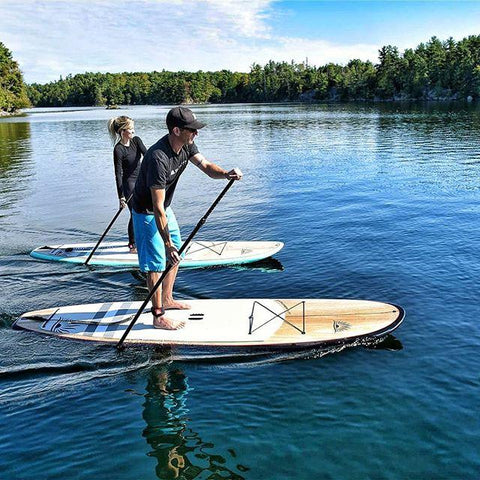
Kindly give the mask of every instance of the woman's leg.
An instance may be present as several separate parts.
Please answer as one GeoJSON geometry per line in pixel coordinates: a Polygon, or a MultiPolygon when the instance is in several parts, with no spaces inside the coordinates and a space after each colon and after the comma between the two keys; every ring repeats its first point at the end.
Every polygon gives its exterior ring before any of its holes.
{"type": "Polygon", "coordinates": [[[129,245],[135,245],[135,240],[133,223],[131,211],[130,213],[130,218],[128,224],[128,239],[129,245]]]}

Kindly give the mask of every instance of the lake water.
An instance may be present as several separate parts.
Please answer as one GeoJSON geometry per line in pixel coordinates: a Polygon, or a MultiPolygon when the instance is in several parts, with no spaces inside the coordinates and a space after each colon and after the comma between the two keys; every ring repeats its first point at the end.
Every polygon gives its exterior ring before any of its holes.
{"type": "MultiPolygon", "coordinates": [[[[403,306],[408,316],[388,344],[376,349],[360,347],[334,352],[309,351],[300,355],[263,357],[244,361],[185,361],[148,348],[117,352],[114,348],[50,338],[11,329],[12,322],[23,312],[60,305],[144,299],[146,292],[143,280],[132,271],[40,262],[27,255],[34,247],[49,244],[96,241],[117,209],[112,157],[105,121],[112,116],[127,114],[136,119],[136,132],[148,147],[163,135],[166,107],[135,107],[114,111],[99,109],[35,109],[23,117],[0,119],[0,479],[221,479],[480,479],[479,371],[480,309],[478,304],[480,272],[480,107],[473,105],[361,105],[235,105],[195,107],[195,113],[209,124],[196,139],[201,152],[224,167],[241,167],[245,180],[234,185],[203,227],[198,238],[221,240],[273,240],[286,242],[283,250],[264,268],[222,268],[182,271],[175,286],[178,298],[355,298],[385,301],[403,306]]],[[[185,238],[224,186],[189,165],[177,190],[174,205],[185,238]]],[[[127,215],[122,216],[110,233],[109,240],[125,239],[127,215]]]]}

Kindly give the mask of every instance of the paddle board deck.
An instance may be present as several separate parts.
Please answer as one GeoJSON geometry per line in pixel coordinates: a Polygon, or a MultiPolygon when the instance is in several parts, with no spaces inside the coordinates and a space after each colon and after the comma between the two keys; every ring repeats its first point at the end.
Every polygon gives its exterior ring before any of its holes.
{"type": "MultiPolygon", "coordinates": [[[[197,268],[213,266],[235,265],[256,262],[272,256],[282,249],[284,244],[280,242],[260,241],[231,242],[225,241],[193,241],[186,250],[185,255],[179,267],[188,268],[197,268]]],[[[90,260],[89,265],[124,267],[139,267],[137,253],[131,253],[126,242],[103,242],[98,248],[90,260]]],[[[79,244],[68,244],[38,247],[29,254],[33,257],[44,260],[83,264],[96,244],[90,243],[81,243],[79,244]]]]}
{"type": "MultiPolygon", "coordinates": [[[[140,316],[124,342],[130,344],[149,344],[176,347],[214,347],[223,351],[251,349],[257,350],[295,349],[354,343],[359,340],[382,336],[396,329],[405,317],[402,307],[374,301],[315,299],[278,300],[270,299],[231,299],[227,300],[189,300],[191,310],[169,310],[166,314],[170,319],[181,320],[185,323],[183,328],[172,331],[153,328],[153,317],[148,308],[140,316]]],[[[25,313],[14,324],[14,328],[71,339],[109,343],[117,343],[129,324],[132,317],[141,306],[141,302],[114,302],[53,308],[25,313]]]]}

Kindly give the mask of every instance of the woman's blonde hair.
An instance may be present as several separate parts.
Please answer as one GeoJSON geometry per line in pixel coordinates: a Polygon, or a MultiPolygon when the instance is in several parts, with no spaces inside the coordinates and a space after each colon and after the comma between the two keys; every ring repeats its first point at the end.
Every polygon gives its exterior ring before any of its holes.
{"type": "Polygon", "coordinates": [[[119,141],[121,137],[120,132],[127,129],[134,129],[134,120],[127,116],[118,116],[120,117],[111,118],[108,122],[108,130],[113,144],[115,144],[119,141]]]}

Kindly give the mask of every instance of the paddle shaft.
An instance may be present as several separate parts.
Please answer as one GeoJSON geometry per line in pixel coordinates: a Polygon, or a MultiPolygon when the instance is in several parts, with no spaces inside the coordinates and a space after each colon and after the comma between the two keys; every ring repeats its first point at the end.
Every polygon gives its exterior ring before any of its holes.
{"type": "MultiPolygon", "coordinates": [[[[116,345],[117,349],[121,349],[124,341],[146,306],[161,284],[166,276],[173,267],[172,263],[168,263],[164,271],[154,286],[151,290],[133,318],[119,341],[116,345]]],[[[188,246],[194,237],[206,221],[208,217],[233,184],[235,180],[232,179],[223,190],[216,199],[205,214],[200,220],[190,234],[186,241],[182,245],[178,253],[181,255],[188,246]]]]}
{"type": "MultiPolygon", "coordinates": [[[[93,255],[104,238],[120,214],[124,209],[121,206],[113,218],[100,238],[95,246],[90,253],[88,257],[84,263],[84,265],[87,265],[93,255]]],[[[133,193],[126,199],[126,203],[128,203],[132,197],[133,193]]]]}

